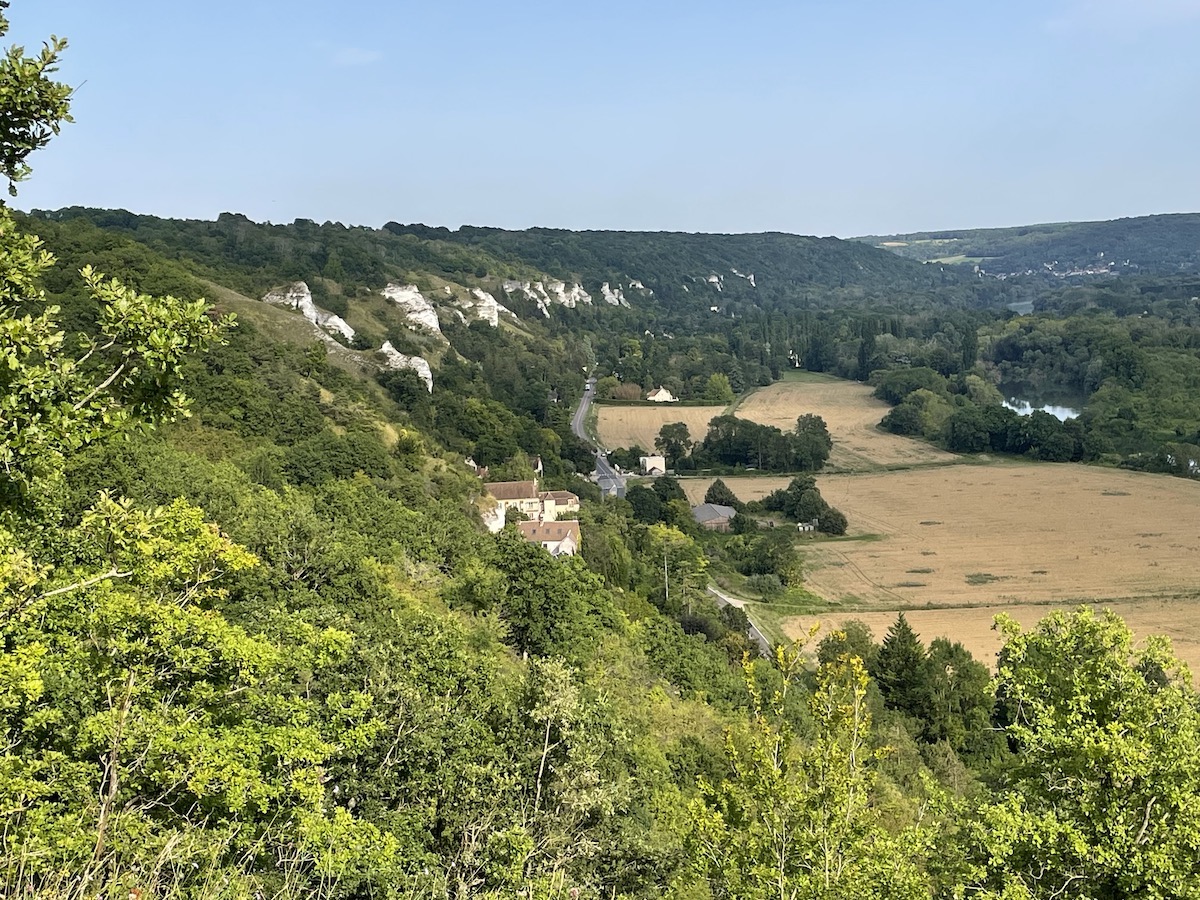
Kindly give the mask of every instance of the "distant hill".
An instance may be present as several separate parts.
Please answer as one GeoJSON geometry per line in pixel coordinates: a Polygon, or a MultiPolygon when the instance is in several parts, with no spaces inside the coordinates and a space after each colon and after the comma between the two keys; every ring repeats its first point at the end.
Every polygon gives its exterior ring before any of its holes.
{"type": "Polygon", "coordinates": [[[770,307],[817,289],[854,289],[867,292],[922,291],[947,283],[939,274],[853,241],[781,233],[719,234],[669,232],[581,231],[538,228],[519,231],[465,226],[456,230],[390,222],[383,228],[392,233],[469,246],[511,263],[522,263],[580,283],[597,292],[607,282],[613,290],[618,285],[641,284],[667,303],[702,296],[716,301],[743,298],[770,307]]]}
{"type": "Polygon", "coordinates": [[[1009,228],[952,230],[906,234],[865,236],[855,239],[911,260],[977,266],[986,273],[1002,277],[1039,273],[1060,277],[1123,274],[1164,275],[1200,273],[1200,214],[1191,213],[1128,218],[1098,222],[1044,224],[1009,228]]]}
{"type": "Polygon", "coordinates": [[[933,307],[974,308],[1004,305],[996,290],[954,267],[930,267],[857,241],[779,233],[717,234],[666,232],[580,231],[538,228],[520,231],[468,226],[456,230],[391,222],[379,229],[299,219],[290,224],[256,223],[239,214],[224,213],[215,221],[165,219],[123,211],[75,207],[52,211],[34,210],[28,218],[63,228],[94,228],[138,243],[200,275],[253,297],[286,282],[305,280],[316,292],[338,284],[341,293],[380,289],[389,282],[416,283],[422,290],[485,291],[523,316],[548,317],[551,308],[631,309],[655,317],[689,318],[714,312],[737,318],[763,311],[790,313],[856,307],[880,311],[933,307]]]}

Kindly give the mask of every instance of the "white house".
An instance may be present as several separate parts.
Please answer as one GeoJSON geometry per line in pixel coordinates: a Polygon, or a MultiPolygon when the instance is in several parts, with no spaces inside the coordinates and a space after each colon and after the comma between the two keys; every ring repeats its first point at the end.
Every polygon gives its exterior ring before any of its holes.
{"type": "Polygon", "coordinates": [[[536,479],[528,481],[486,483],[485,487],[489,495],[497,501],[498,508],[504,510],[515,509],[530,519],[540,518],[542,507],[536,479]]]}
{"type": "Polygon", "coordinates": [[[573,492],[561,491],[544,491],[539,494],[539,499],[541,503],[541,522],[552,522],[577,517],[580,507],[579,499],[573,492]]]}
{"type": "Polygon", "coordinates": [[[661,403],[666,402],[671,403],[678,402],[676,397],[663,387],[661,386],[655,390],[650,392],[647,396],[648,401],[661,403]]]}
{"type": "Polygon", "coordinates": [[[666,468],[665,457],[661,455],[648,455],[639,458],[641,473],[646,475],[655,476],[666,474],[666,468]]]}
{"type": "Polygon", "coordinates": [[[579,498],[569,491],[538,491],[538,480],[485,483],[485,489],[495,505],[491,512],[484,512],[484,521],[489,531],[496,534],[505,525],[505,514],[508,509],[516,509],[529,520],[535,522],[552,522],[577,516],[580,508],[579,498]]]}

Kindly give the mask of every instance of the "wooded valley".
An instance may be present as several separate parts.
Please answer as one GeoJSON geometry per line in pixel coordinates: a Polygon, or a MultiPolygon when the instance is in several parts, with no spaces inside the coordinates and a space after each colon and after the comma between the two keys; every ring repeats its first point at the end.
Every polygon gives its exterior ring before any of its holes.
{"type": "MultiPolygon", "coordinates": [[[[853,521],[823,498],[818,476],[837,452],[824,419],[808,414],[772,426],[738,414],[746,395],[802,370],[866,384],[889,407],[880,427],[944,454],[1129,469],[1195,480],[1200,452],[1200,307],[1189,274],[1136,273],[1073,280],[1001,279],[899,257],[864,243],[778,234],[710,235],[255,222],[233,213],[197,222],[82,208],[24,212],[3,206],[0,225],[0,895],[25,900],[192,898],[677,898],[1193,898],[1200,895],[1200,696],[1165,638],[1137,639],[1114,611],[1058,610],[1028,628],[1001,616],[999,657],[979,660],[946,636],[922,640],[901,611],[880,634],[859,623],[762,650],[744,609],[711,593],[713,582],[823,615],[832,605],[804,588],[808,547],[842,539],[853,521]],[[608,378],[609,401],[641,404],[652,389],[723,409],[700,434],[666,421],[658,447],[606,447],[625,469],[656,449],[672,471],[609,496],[591,480],[597,449],[570,426],[589,377],[608,378]],[[501,482],[578,499],[579,553],[556,556],[522,534],[519,511],[488,529],[501,482]],[[734,512],[721,530],[703,527],[681,480],[760,474],[787,482],[746,503],[721,479],[706,487],[705,503],[734,512]],[[1076,419],[1006,409],[1004,382],[1068,391],[1083,404],[1076,419]],[[1036,313],[1019,317],[1007,307],[1034,298],[1036,313]]],[[[70,89],[54,80],[60,42],[31,57],[18,47],[0,62],[0,170],[15,190],[68,115],[70,89]]]]}

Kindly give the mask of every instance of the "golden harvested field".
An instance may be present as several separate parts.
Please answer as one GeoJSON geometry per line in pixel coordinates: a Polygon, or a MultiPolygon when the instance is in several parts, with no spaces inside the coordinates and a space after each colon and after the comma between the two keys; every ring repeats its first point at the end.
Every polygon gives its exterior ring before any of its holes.
{"type": "MultiPolygon", "coordinates": [[[[1183,479],[1077,465],[996,463],[817,477],[823,496],[850,518],[850,539],[804,542],[805,587],[830,602],[859,608],[791,621],[784,629],[797,637],[817,618],[832,628],[846,618],[862,618],[882,637],[900,608],[926,640],[943,635],[962,642],[979,658],[990,662],[1001,641],[990,629],[994,614],[1006,610],[1028,627],[1057,607],[1109,602],[1139,636],[1158,633],[1170,635],[1180,656],[1200,673],[1200,484],[1183,479]]],[[[787,483],[787,478],[737,477],[724,480],[741,499],[755,499],[787,483]]],[[[697,502],[713,479],[683,480],[688,497],[697,502]]]]}
{"type": "MultiPolygon", "coordinates": [[[[1003,643],[1000,633],[992,629],[993,617],[1002,612],[1010,615],[1027,629],[1059,607],[1041,606],[992,606],[994,607],[911,610],[904,612],[910,624],[926,644],[938,636],[962,643],[976,659],[994,668],[996,654],[1003,643]]],[[[1200,674],[1200,622],[1196,622],[1196,607],[1187,601],[1161,601],[1155,600],[1111,605],[1113,609],[1140,639],[1155,633],[1171,638],[1175,653],[1189,666],[1195,676],[1200,674]]],[[[896,618],[896,613],[868,611],[797,617],[783,621],[784,631],[794,639],[803,636],[814,623],[821,626],[813,644],[848,619],[857,619],[870,626],[877,642],[882,640],[896,618]]]]}
{"type": "MultiPolygon", "coordinates": [[[[745,502],[761,499],[775,490],[786,487],[793,476],[725,476],[721,479],[731,488],[739,499],[745,502]]],[[[704,495],[716,478],[712,477],[683,477],[678,480],[692,505],[702,504],[704,495]]]]}
{"type": "Polygon", "coordinates": [[[786,431],[794,428],[797,418],[804,413],[816,413],[825,420],[834,444],[828,466],[832,469],[846,471],[876,471],[886,467],[945,464],[957,461],[960,457],[923,442],[882,431],[876,426],[890,407],[872,396],[872,388],[860,383],[826,376],[806,375],[793,377],[755,391],[736,408],[736,415],[763,424],[772,425],[786,431]]]}
{"type": "Polygon", "coordinates": [[[1177,478],[1076,465],[997,463],[983,466],[957,466],[869,475],[820,477],[817,483],[827,501],[848,515],[852,534],[878,534],[879,540],[823,542],[807,553],[807,587],[827,599],[881,606],[1065,602],[1200,596],[1196,564],[1200,556],[1200,483],[1177,478]]]}
{"type": "Polygon", "coordinates": [[[628,406],[597,404],[597,430],[601,443],[609,448],[640,446],[653,452],[655,439],[664,424],[684,422],[688,427],[692,440],[702,440],[707,433],[709,420],[724,413],[725,406],[680,406],[676,404],[664,404],[657,406],[628,406]]]}

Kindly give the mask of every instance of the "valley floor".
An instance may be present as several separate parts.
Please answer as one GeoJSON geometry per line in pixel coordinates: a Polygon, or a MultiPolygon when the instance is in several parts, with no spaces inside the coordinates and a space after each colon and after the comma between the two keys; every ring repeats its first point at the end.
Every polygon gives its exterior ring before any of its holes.
{"type": "MultiPolygon", "coordinates": [[[[738,408],[738,415],[783,427],[806,411],[825,417],[835,442],[830,472],[817,478],[824,499],[847,515],[851,527],[846,539],[803,541],[805,588],[829,605],[832,612],[788,619],[782,609],[772,615],[787,634],[798,638],[819,618],[825,631],[849,617],[865,620],[880,637],[902,609],[925,641],[941,635],[963,642],[978,658],[991,664],[1002,640],[991,628],[994,615],[1006,611],[1028,626],[1056,607],[1086,602],[1113,605],[1138,635],[1167,634],[1187,664],[1200,668],[1200,586],[1195,579],[1195,561],[1200,555],[1200,483],[1183,479],[1097,467],[955,456],[919,441],[887,434],[874,427],[882,413],[864,385],[822,377],[786,381],[751,394],[738,408]]],[[[722,478],[740,499],[750,502],[788,484],[788,476],[750,476],[722,478]]],[[[713,478],[689,478],[681,481],[692,503],[699,503],[713,478]]]]}

